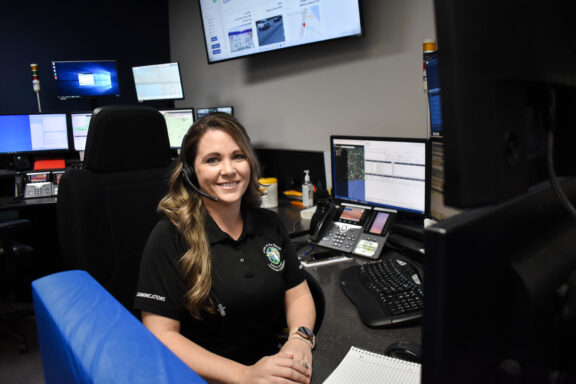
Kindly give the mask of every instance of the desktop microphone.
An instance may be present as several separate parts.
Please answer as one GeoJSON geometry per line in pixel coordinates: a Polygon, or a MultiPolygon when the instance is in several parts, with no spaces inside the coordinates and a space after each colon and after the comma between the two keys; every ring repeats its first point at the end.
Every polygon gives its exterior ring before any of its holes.
{"type": "Polygon", "coordinates": [[[189,169],[188,165],[184,165],[184,167],[181,173],[182,176],[188,185],[199,194],[216,202],[216,201],[220,200],[218,198],[200,190],[191,180],[188,173],[189,169]]]}

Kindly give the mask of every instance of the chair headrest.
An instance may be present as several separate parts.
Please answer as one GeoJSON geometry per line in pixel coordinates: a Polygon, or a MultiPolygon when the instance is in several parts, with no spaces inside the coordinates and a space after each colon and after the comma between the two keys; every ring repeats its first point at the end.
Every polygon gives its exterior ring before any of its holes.
{"type": "Polygon", "coordinates": [[[85,168],[97,172],[110,172],[163,167],[168,165],[171,160],[171,150],[165,120],[161,113],[152,107],[142,106],[115,106],[97,107],[93,112],[90,121],[85,150],[84,163],[85,168]]]}

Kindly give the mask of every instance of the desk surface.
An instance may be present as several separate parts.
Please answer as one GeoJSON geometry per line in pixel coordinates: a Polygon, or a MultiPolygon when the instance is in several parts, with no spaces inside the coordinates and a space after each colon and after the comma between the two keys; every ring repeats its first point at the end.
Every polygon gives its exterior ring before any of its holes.
{"type": "MultiPolygon", "coordinates": [[[[345,295],[341,287],[339,278],[341,271],[355,264],[362,264],[371,260],[361,257],[354,257],[349,261],[306,268],[319,282],[324,292],[326,304],[323,322],[317,336],[317,345],[313,353],[314,365],[312,384],[322,384],[343,359],[350,348],[354,346],[384,355],[385,350],[390,344],[402,340],[407,340],[420,342],[421,336],[420,322],[391,328],[373,329],[366,326],[362,321],[355,306],[345,295]]],[[[310,221],[301,219],[299,209],[283,202],[274,211],[278,212],[287,229],[293,236],[309,228],[310,221]]],[[[385,248],[383,256],[390,252],[396,252],[385,248]]],[[[305,241],[307,237],[301,236],[296,241],[305,241]]]]}
{"type": "Polygon", "coordinates": [[[0,197],[0,210],[5,210],[16,209],[24,207],[33,207],[41,205],[55,205],[57,201],[56,196],[43,197],[37,198],[19,199],[17,200],[10,196],[8,197],[0,197]]]}
{"type": "MultiPolygon", "coordinates": [[[[341,271],[355,264],[361,264],[369,260],[358,257],[351,260],[339,263],[306,268],[310,273],[317,279],[323,288],[326,301],[326,307],[324,319],[317,336],[317,345],[314,351],[314,368],[312,380],[312,384],[321,384],[338,365],[352,346],[383,354],[388,345],[396,341],[405,340],[420,342],[421,334],[421,328],[419,323],[391,328],[373,329],[364,325],[360,318],[355,306],[345,295],[340,286],[339,277],[341,271]]],[[[395,252],[386,250],[384,252],[395,252]]]]}

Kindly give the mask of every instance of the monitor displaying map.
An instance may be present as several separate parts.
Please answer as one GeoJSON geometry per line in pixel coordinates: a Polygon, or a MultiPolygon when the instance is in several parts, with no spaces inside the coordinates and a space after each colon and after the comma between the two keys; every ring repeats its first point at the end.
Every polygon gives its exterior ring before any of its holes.
{"type": "Polygon", "coordinates": [[[230,0],[226,1],[200,0],[200,5],[208,62],[213,63],[280,49],[335,39],[363,35],[363,27],[359,0],[342,0],[338,1],[312,0],[307,1],[297,0],[230,0]]]}
{"type": "Polygon", "coordinates": [[[194,108],[182,108],[180,109],[160,110],[159,112],[165,117],[169,138],[171,148],[177,149],[180,148],[182,141],[187,131],[194,122],[194,108]]]}

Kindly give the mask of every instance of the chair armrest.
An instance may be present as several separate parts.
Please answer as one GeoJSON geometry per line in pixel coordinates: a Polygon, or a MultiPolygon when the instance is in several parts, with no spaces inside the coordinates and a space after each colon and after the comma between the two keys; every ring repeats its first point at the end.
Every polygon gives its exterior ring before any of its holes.
{"type": "Polygon", "coordinates": [[[36,280],[32,283],[33,301],[45,379],[46,383],[162,383],[206,383],[166,347],[135,317],[114,298],[94,279],[85,271],[73,270],[53,274],[36,280]]]}
{"type": "Polygon", "coordinates": [[[22,229],[29,228],[30,226],[30,220],[26,219],[15,219],[17,220],[12,220],[0,222],[0,233],[11,231],[17,229],[22,229]]]}

